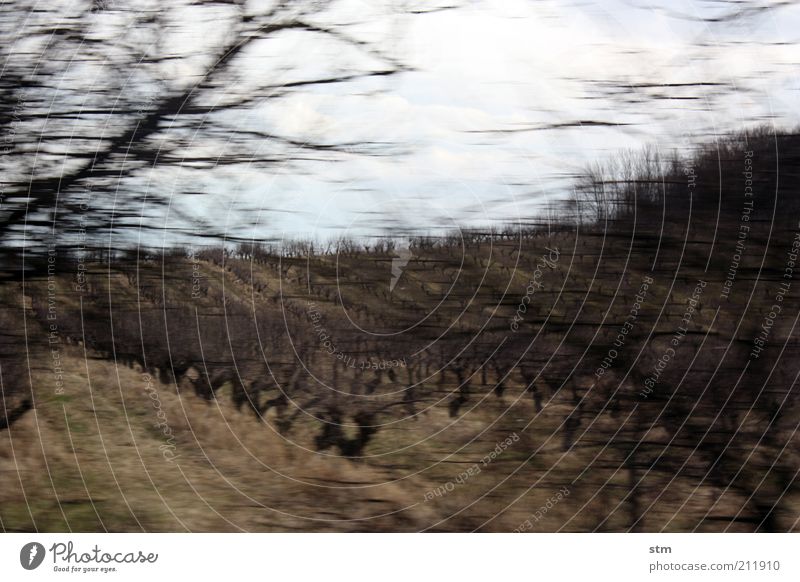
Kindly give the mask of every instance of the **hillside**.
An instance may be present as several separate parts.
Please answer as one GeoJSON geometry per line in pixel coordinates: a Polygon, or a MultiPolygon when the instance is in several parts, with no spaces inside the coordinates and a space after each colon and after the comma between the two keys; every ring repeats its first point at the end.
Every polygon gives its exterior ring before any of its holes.
{"type": "Polygon", "coordinates": [[[800,305],[795,263],[800,249],[800,214],[795,199],[798,138],[787,134],[776,151],[761,133],[732,136],[723,148],[702,149],[655,175],[645,175],[646,164],[626,179],[588,177],[580,198],[560,209],[562,221],[486,232],[467,231],[366,247],[345,241],[324,251],[300,244],[279,251],[266,245],[82,255],[53,253],[49,271],[2,284],[4,430],[0,430],[0,464],[6,485],[0,494],[0,523],[5,531],[309,531],[797,531],[800,514],[797,369],[800,346],[795,329],[800,305]]]}

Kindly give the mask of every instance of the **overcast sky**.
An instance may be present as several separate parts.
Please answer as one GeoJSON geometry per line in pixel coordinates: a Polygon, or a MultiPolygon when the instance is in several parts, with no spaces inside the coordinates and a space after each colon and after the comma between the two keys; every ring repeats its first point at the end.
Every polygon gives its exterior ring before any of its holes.
{"type": "MultiPolygon", "coordinates": [[[[586,162],[611,156],[620,149],[653,144],[665,152],[730,131],[768,122],[784,127],[797,125],[800,5],[782,0],[742,2],[661,0],[657,1],[464,0],[458,8],[413,15],[403,8],[425,9],[446,3],[387,0],[339,0],[332,10],[315,17],[320,24],[347,24],[346,31],[411,66],[409,72],[352,83],[319,85],[279,99],[266,99],[231,125],[259,129],[297,139],[336,143],[359,141],[388,143],[381,156],[321,154],[291,167],[237,166],[208,171],[149,175],[146,187],[175,192],[167,224],[183,211],[218,223],[223,219],[232,235],[326,237],[330,235],[376,233],[389,226],[416,232],[528,219],[549,199],[568,194],[571,178],[586,162]]],[[[255,43],[237,57],[235,91],[241,94],[258,81],[280,82],[349,70],[381,67],[356,49],[305,33],[291,31],[255,43]]],[[[167,11],[159,47],[170,55],[160,71],[162,85],[194,84],[224,43],[233,8],[224,4],[198,5],[186,0],[163,4],[152,0],[153,7],[167,11]]],[[[66,68],[58,84],[84,96],[116,74],[90,58],[66,68]]],[[[133,35],[130,4],[118,11],[113,0],[99,16],[96,35],[125,42],[133,35]]],[[[132,90],[142,90],[143,111],[153,82],[133,79],[128,83],[132,90]]],[[[66,2],[76,10],[86,10],[82,3],[66,2]]],[[[214,98],[225,101],[225,87],[214,98]]],[[[196,147],[212,147],[199,139],[196,147]]]]}
{"type": "MultiPolygon", "coordinates": [[[[265,122],[282,132],[311,138],[322,135],[400,143],[406,155],[381,158],[352,157],[346,163],[309,163],[307,175],[241,174],[233,204],[259,208],[261,224],[289,233],[374,232],[387,225],[421,230],[528,218],[546,198],[565,193],[571,175],[587,161],[605,157],[620,149],[652,143],[667,151],[693,140],[767,121],[783,126],[797,124],[797,65],[800,61],[800,7],[790,5],[723,18],[735,13],[736,6],[701,2],[581,2],[507,0],[471,2],[459,9],[409,17],[393,16],[394,43],[387,47],[414,66],[415,70],[369,86],[304,93],[263,111],[265,122]]],[[[325,47],[307,54],[310,60],[326,58],[325,47]]],[[[363,3],[350,2],[354,11],[363,3]]]]}

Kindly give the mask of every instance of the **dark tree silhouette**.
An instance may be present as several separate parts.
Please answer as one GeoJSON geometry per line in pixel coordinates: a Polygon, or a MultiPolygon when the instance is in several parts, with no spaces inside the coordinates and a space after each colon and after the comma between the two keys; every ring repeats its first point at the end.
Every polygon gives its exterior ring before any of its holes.
{"type": "Polygon", "coordinates": [[[146,1],[56,2],[43,6],[31,0],[4,2],[0,15],[0,131],[3,135],[1,242],[6,255],[26,246],[29,259],[43,252],[43,243],[76,246],[121,247],[137,239],[118,235],[128,230],[159,230],[168,226],[158,208],[176,217],[175,232],[221,240],[224,234],[221,224],[197,224],[202,219],[182,211],[174,196],[199,194],[198,180],[245,168],[272,173],[279,167],[315,158],[379,153],[383,144],[356,142],[330,134],[315,139],[281,132],[253,121],[261,110],[303,92],[326,86],[326,91],[356,91],[356,82],[372,91],[382,88],[378,80],[405,70],[403,63],[383,47],[391,44],[362,40],[355,15],[341,15],[336,1],[282,1],[258,4],[237,0],[155,4],[146,1]],[[309,64],[304,55],[315,45],[331,57],[309,64]]]}

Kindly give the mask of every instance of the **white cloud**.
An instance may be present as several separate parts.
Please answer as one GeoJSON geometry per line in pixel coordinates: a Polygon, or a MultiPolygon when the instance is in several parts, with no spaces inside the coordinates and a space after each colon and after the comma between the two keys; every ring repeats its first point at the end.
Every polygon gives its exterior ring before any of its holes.
{"type": "MultiPolygon", "coordinates": [[[[349,158],[341,164],[311,163],[306,176],[279,176],[266,187],[256,181],[243,187],[244,197],[267,204],[271,220],[297,230],[383,224],[377,216],[385,209],[385,218],[427,225],[478,215],[487,220],[530,213],[538,201],[524,193],[550,191],[564,184],[563,177],[587,160],[653,141],[670,148],[681,132],[733,129],[776,113],[786,122],[797,121],[795,65],[800,59],[800,46],[791,41],[800,18],[800,9],[782,9],[778,21],[766,17],[743,26],[720,28],[689,19],[701,6],[694,2],[662,2],[651,8],[637,8],[618,0],[578,3],[515,0],[473,2],[463,9],[418,16],[386,16],[382,4],[349,0],[342,3],[342,14],[364,14],[352,33],[367,39],[382,38],[395,27],[400,32],[384,50],[397,52],[416,69],[390,79],[313,89],[265,106],[260,116],[266,128],[295,138],[334,142],[381,141],[404,145],[410,155],[390,158],[349,158]],[[605,121],[620,127],[545,128],[581,120],[605,121]],[[729,83],[737,89],[710,87],[663,87],[659,85],[699,82],[729,83]],[[398,205],[413,209],[415,204],[431,209],[425,219],[392,207],[398,205]],[[524,130],[517,133],[491,133],[495,130],[524,130]]],[[[252,62],[275,64],[267,56],[290,47],[309,63],[308,73],[335,62],[332,45],[306,45],[294,38],[291,43],[260,47],[252,62]]]]}

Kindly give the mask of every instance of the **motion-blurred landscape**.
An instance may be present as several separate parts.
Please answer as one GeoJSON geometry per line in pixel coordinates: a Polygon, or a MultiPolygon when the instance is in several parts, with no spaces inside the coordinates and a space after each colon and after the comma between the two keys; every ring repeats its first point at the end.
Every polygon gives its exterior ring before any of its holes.
{"type": "MultiPolygon", "coordinates": [[[[473,116],[450,135],[443,126],[408,138],[403,126],[426,121],[397,105],[398,95],[424,94],[411,47],[403,44],[419,19],[468,24],[473,17],[521,20],[523,28],[572,5],[511,3],[536,15],[500,14],[492,3],[449,5],[389,3],[363,15],[357,2],[176,2],[174,6],[76,2],[39,10],[21,1],[3,4],[4,68],[0,77],[4,137],[0,288],[0,527],[5,531],[186,531],[783,532],[800,530],[800,423],[798,318],[800,314],[800,132],[795,120],[774,110],[712,130],[690,129],[687,120],[720,113],[723,101],[748,92],[749,77],[731,85],[722,79],[648,83],[641,79],[582,79],[598,100],[636,106],[611,122],[553,116],[548,125],[473,116]],[[217,38],[197,36],[188,16],[231,25],[217,38]],[[537,142],[512,141],[532,132],[553,141],[537,162],[522,162],[537,142]],[[359,135],[347,121],[327,132],[325,124],[354,116],[360,104],[383,104],[363,113],[359,135]],[[361,208],[322,202],[326,188],[361,208]],[[495,177],[484,155],[516,171],[495,177]],[[663,138],[656,126],[661,122],[684,128],[663,138]],[[256,175],[266,189],[239,189],[256,175]],[[651,125],[621,118],[651,113],[651,125]]],[[[734,27],[784,9],[781,3],[744,2],[729,10],[693,16],[704,27],[734,27]]],[[[683,20],[655,4],[646,13],[683,20]]]]}

